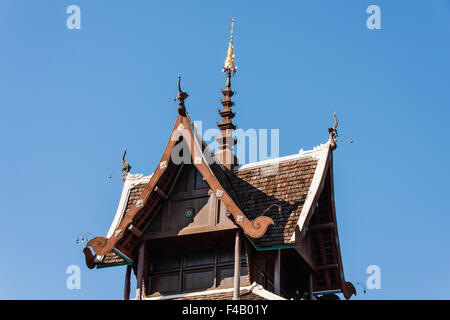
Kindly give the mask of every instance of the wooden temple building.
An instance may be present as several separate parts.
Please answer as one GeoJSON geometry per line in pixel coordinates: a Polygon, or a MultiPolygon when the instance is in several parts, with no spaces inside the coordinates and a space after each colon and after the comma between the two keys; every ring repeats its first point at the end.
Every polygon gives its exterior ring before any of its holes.
{"type": "Polygon", "coordinates": [[[217,123],[222,135],[217,138],[219,145],[218,152],[212,153],[197,132],[186,109],[185,100],[188,96],[180,87],[180,76],[178,82],[178,112],[172,132],[168,132],[169,141],[153,173],[148,176],[130,173],[130,165],[123,159],[124,185],[116,214],[106,236],[91,239],[83,250],[88,268],[126,266],[124,299],[130,299],[130,283],[132,272],[137,280],[136,299],[314,299],[337,298],[336,293],[342,293],[347,300],[355,291],[354,285],[345,281],[337,227],[333,185],[333,152],[336,148],[337,120],[329,131],[328,141],[308,151],[275,159],[240,165],[232,150],[236,141],[232,136],[235,126],[233,122],[231,77],[236,71],[233,48],[233,28],[231,34],[226,60],[222,71],[226,74],[226,83],[221,102],[223,107],[219,112],[223,122],[217,123]]]}

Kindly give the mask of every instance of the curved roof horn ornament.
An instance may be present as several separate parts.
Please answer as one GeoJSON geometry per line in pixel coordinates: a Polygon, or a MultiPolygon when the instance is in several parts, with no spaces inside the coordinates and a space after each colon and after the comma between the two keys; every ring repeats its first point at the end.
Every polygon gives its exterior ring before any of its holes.
{"type": "Polygon", "coordinates": [[[329,140],[331,148],[331,150],[335,150],[337,147],[337,143],[338,131],[337,133],[338,120],[336,114],[336,112],[335,111],[333,115],[334,119],[334,126],[328,129],[329,135],[329,140]]]}
{"type": "Polygon", "coordinates": [[[126,160],[125,162],[125,158],[127,151],[126,147],[124,150],[124,152],[122,158],[122,168],[121,170],[123,174],[123,181],[125,181],[126,177],[130,171],[131,170],[131,166],[126,160]]]}

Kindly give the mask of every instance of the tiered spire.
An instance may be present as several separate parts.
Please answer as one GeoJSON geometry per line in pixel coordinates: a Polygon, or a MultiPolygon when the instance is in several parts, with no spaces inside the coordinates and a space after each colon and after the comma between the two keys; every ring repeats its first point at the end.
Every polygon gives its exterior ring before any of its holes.
{"type": "Polygon", "coordinates": [[[217,155],[221,161],[227,168],[231,169],[237,164],[237,160],[233,152],[233,147],[236,143],[236,141],[232,136],[233,130],[237,127],[233,124],[232,120],[236,114],[231,109],[234,104],[231,100],[231,97],[235,94],[231,89],[231,73],[235,74],[237,68],[234,63],[233,33],[233,29],[234,19],[232,19],[231,27],[230,28],[231,32],[228,50],[224,65],[222,69],[227,75],[226,88],[221,90],[224,97],[221,101],[223,108],[222,110],[218,110],[220,115],[222,118],[222,122],[217,122],[217,125],[221,131],[221,136],[216,138],[219,144],[219,150],[217,155]]]}

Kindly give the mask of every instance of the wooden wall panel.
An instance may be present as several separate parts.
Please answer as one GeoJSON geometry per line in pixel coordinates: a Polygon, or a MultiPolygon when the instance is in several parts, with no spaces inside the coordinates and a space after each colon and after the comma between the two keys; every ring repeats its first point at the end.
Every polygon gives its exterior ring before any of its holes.
{"type": "Polygon", "coordinates": [[[145,239],[172,237],[181,234],[186,235],[186,234],[219,230],[235,229],[237,227],[231,219],[226,216],[226,209],[214,195],[198,170],[192,165],[184,165],[175,182],[168,195],[168,200],[165,201],[161,208],[144,231],[145,239]],[[190,218],[185,216],[185,211],[190,208],[194,209],[194,216],[190,218]]]}
{"type": "Polygon", "coordinates": [[[151,291],[154,293],[164,293],[177,292],[179,288],[179,276],[180,276],[178,272],[174,272],[176,273],[171,273],[153,276],[150,283],[151,285],[151,291]]]}
{"type": "Polygon", "coordinates": [[[213,248],[206,248],[208,249],[200,250],[189,250],[185,252],[184,257],[184,266],[187,267],[195,267],[207,265],[211,265],[215,263],[215,249],[213,248]]]}
{"type": "MultiPolygon", "coordinates": [[[[233,287],[234,273],[234,254],[233,245],[227,242],[223,243],[215,243],[210,239],[211,247],[195,247],[188,243],[183,247],[178,247],[176,251],[164,249],[156,249],[148,255],[151,262],[151,271],[149,275],[150,290],[146,294],[164,294],[176,292],[185,292],[194,290],[214,288],[229,288],[233,287]]],[[[248,271],[245,250],[242,250],[241,263],[241,281],[242,285],[250,285],[250,280],[248,276],[248,271]]],[[[208,239],[205,239],[205,243],[208,243],[208,239]]]]}
{"type": "MultiPolygon", "coordinates": [[[[229,267],[224,267],[218,268],[217,285],[220,288],[228,288],[233,287],[234,277],[234,266],[227,266],[229,267]]],[[[250,283],[248,276],[248,269],[246,265],[245,265],[241,267],[241,278],[240,276],[241,282],[241,287],[244,286],[249,285],[250,283]]]]}
{"type": "Polygon", "coordinates": [[[183,287],[185,291],[189,291],[199,289],[207,289],[213,287],[214,283],[214,271],[213,267],[208,269],[199,271],[199,270],[192,271],[188,271],[183,273],[184,277],[184,283],[183,287]]]}

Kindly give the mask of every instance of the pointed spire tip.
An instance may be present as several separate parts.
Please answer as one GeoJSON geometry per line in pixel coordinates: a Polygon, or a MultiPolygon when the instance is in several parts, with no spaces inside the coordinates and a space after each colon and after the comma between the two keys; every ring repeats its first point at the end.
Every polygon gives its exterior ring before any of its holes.
{"type": "Polygon", "coordinates": [[[230,33],[230,37],[228,49],[227,54],[224,65],[222,69],[222,72],[230,72],[235,73],[237,69],[234,62],[234,56],[233,37],[233,33],[234,23],[235,19],[233,17],[231,21],[230,33]]]}

